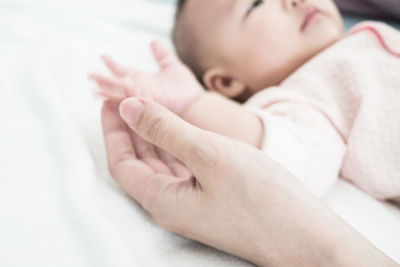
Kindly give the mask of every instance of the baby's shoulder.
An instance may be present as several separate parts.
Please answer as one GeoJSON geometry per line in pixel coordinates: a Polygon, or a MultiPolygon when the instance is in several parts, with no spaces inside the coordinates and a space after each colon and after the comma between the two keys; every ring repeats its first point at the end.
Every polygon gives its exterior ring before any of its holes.
{"type": "Polygon", "coordinates": [[[354,26],[334,45],[325,52],[335,53],[333,54],[344,53],[354,57],[355,55],[368,54],[372,53],[374,51],[384,52],[394,56],[398,56],[400,51],[395,51],[394,49],[400,46],[400,31],[385,23],[374,21],[364,21],[354,26]]]}
{"type": "Polygon", "coordinates": [[[288,85],[299,84],[303,81],[317,80],[322,81],[350,81],[351,77],[355,77],[369,73],[371,69],[380,69],[384,66],[389,65],[385,63],[391,62],[391,67],[399,68],[400,61],[396,60],[393,64],[393,58],[396,57],[400,58],[400,32],[385,23],[367,21],[356,25],[341,39],[315,56],[307,62],[284,81],[282,85],[288,85]]]}
{"type": "Polygon", "coordinates": [[[361,33],[367,34],[368,32],[371,33],[372,31],[376,31],[382,34],[395,35],[400,35],[400,31],[394,27],[386,23],[379,21],[364,21],[355,25],[346,33],[345,37],[361,33]]]}
{"type": "Polygon", "coordinates": [[[285,79],[280,87],[296,88],[300,86],[310,88],[321,88],[326,87],[326,84],[341,84],[342,88],[346,88],[346,85],[355,80],[355,77],[370,77],[380,75],[384,77],[388,71],[397,72],[400,66],[400,35],[399,31],[384,23],[367,21],[356,25],[341,39],[312,58],[285,79]]]}
{"type": "Polygon", "coordinates": [[[400,48],[400,32],[387,24],[380,22],[371,21],[367,21],[357,24],[352,28],[338,41],[315,56],[306,63],[303,67],[318,69],[321,64],[328,65],[345,65],[358,65],[365,61],[372,63],[369,59],[373,57],[385,60],[385,58],[394,57],[400,57],[400,51],[396,51],[399,46],[400,48]]]}

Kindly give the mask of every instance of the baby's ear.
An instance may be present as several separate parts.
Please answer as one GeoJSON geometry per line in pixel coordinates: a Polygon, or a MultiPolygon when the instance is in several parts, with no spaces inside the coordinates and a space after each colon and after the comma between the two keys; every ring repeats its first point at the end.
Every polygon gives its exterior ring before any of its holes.
{"type": "Polygon", "coordinates": [[[214,91],[219,93],[229,98],[235,98],[241,95],[247,89],[244,83],[231,75],[222,68],[218,67],[214,67],[206,71],[203,76],[203,81],[206,86],[210,91],[214,91]]]}

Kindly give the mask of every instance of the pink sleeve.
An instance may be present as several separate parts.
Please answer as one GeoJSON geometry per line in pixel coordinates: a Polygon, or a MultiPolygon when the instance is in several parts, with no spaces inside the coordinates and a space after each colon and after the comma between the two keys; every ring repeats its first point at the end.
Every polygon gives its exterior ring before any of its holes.
{"type": "Polygon", "coordinates": [[[269,156],[273,158],[280,163],[302,181],[309,190],[319,197],[325,195],[332,187],[338,178],[345,152],[345,145],[342,139],[330,122],[322,113],[312,107],[302,103],[280,101],[265,108],[250,102],[245,106],[251,111],[258,115],[263,122],[264,126],[264,136],[262,150],[269,156]]]}

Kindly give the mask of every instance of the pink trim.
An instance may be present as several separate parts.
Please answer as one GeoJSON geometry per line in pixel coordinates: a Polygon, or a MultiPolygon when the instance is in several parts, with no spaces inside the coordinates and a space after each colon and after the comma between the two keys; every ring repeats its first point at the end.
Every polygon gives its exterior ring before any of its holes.
{"type": "Polygon", "coordinates": [[[399,57],[400,59],[400,53],[395,51],[391,48],[388,45],[384,39],[381,34],[377,29],[372,26],[368,25],[369,26],[364,26],[356,27],[348,32],[350,33],[347,33],[352,35],[362,31],[369,31],[375,35],[375,36],[378,40],[380,44],[387,52],[396,57],[399,57]]]}

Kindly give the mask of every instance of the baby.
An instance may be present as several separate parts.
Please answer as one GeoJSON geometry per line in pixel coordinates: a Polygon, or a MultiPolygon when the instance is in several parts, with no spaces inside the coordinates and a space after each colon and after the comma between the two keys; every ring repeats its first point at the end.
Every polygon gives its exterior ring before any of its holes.
{"type": "Polygon", "coordinates": [[[160,66],[160,71],[152,75],[121,66],[109,57],[102,58],[114,75],[114,79],[98,74],[91,75],[101,88],[99,93],[111,100],[120,101],[129,96],[149,97],[181,116],[185,120],[201,128],[241,140],[257,147],[282,164],[302,181],[316,196],[323,196],[332,186],[338,178],[346,179],[374,197],[383,200],[400,201],[400,54],[394,50],[400,47],[400,33],[382,23],[366,22],[358,25],[344,36],[341,16],[332,0],[181,0],[178,4],[173,40],[179,57],[191,70],[181,63],[177,58],[158,42],[152,42],[153,53],[160,66]]]}

